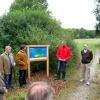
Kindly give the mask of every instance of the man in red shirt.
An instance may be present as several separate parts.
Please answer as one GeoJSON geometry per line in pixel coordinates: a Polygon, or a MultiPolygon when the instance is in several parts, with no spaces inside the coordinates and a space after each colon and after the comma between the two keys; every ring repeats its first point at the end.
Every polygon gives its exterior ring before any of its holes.
{"type": "Polygon", "coordinates": [[[63,41],[61,45],[57,50],[56,56],[58,61],[57,66],[57,80],[61,79],[60,78],[60,74],[61,64],[62,66],[62,78],[65,82],[66,81],[65,77],[66,73],[66,65],[67,61],[71,58],[71,51],[69,47],[68,47],[64,41],[63,41]]]}

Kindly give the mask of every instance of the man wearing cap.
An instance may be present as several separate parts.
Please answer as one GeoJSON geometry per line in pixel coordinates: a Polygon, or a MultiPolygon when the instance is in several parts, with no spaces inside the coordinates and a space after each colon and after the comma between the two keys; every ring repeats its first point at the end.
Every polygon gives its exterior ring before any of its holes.
{"type": "Polygon", "coordinates": [[[93,59],[93,55],[92,51],[88,49],[88,46],[85,42],[84,47],[84,48],[81,52],[82,59],[81,60],[82,64],[81,69],[82,67],[82,73],[80,82],[86,82],[87,85],[90,85],[90,74],[91,60],[93,59]]]}

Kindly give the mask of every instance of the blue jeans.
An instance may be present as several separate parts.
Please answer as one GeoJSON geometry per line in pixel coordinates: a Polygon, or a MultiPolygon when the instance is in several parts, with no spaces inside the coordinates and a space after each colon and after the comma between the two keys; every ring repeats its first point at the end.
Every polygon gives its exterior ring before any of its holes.
{"type": "Polygon", "coordinates": [[[5,76],[5,84],[7,89],[11,88],[12,82],[12,74],[8,74],[6,75],[5,76]]]}
{"type": "Polygon", "coordinates": [[[66,71],[66,64],[67,62],[66,61],[62,61],[58,60],[57,67],[57,79],[60,79],[60,72],[62,67],[62,79],[65,79],[66,71]]]}

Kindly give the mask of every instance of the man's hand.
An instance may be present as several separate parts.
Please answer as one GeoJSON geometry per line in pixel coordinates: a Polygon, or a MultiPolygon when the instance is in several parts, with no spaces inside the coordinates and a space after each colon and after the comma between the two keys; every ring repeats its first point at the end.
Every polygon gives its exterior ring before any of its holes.
{"type": "Polygon", "coordinates": [[[6,94],[8,91],[6,87],[5,87],[3,87],[3,88],[6,94]]]}

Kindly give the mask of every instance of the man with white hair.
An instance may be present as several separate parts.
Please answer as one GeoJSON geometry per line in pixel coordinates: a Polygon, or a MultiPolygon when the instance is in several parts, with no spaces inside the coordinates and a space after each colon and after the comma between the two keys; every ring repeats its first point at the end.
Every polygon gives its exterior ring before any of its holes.
{"type": "Polygon", "coordinates": [[[55,91],[54,90],[54,89],[45,82],[41,81],[37,82],[33,82],[33,83],[29,89],[28,92],[26,99],[27,100],[53,100],[53,95],[55,91]]]}
{"type": "Polygon", "coordinates": [[[82,74],[80,82],[86,82],[87,85],[90,85],[90,70],[91,64],[90,66],[91,62],[92,58],[93,60],[93,55],[92,50],[91,52],[88,48],[88,46],[85,42],[84,47],[84,48],[81,52],[82,59],[81,60],[82,64],[81,68],[82,66],[82,74]]]}
{"type": "Polygon", "coordinates": [[[11,89],[12,85],[12,70],[15,65],[13,54],[11,52],[11,47],[10,46],[6,46],[5,48],[5,52],[4,53],[0,55],[0,70],[2,74],[4,77],[5,84],[7,89],[11,89]]]}

